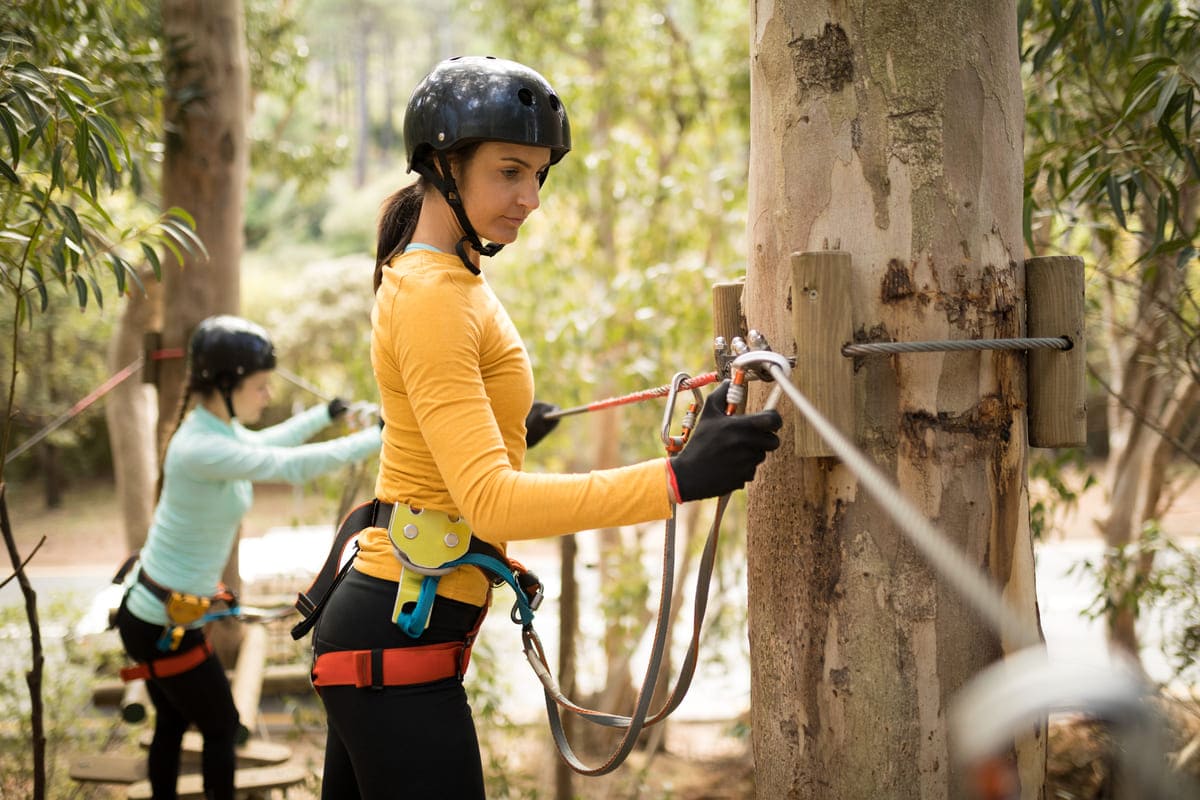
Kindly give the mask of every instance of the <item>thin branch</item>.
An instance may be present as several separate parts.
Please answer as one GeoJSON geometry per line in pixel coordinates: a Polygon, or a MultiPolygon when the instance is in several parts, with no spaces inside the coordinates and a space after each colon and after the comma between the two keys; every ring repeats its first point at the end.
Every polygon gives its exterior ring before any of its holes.
{"type": "Polygon", "coordinates": [[[44,534],[26,558],[17,565],[13,573],[0,584],[0,589],[2,589],[9,583],[18,576],[18,573],[23,572],[25,568],[46,541],[44,534]]]}
{"type": "Polygon", "coordinates": [[[1157,421],[1144,414],[1107,383],[1092,366],[1088,365],[1087,369],[1088,373],[1103,389],[1140,422],[1147,426],[1175,448],[1178,453],[1200,466],[1200,456],[1191,452],[1187,446],[1176,437],[1171,434],[1157,421]]]}

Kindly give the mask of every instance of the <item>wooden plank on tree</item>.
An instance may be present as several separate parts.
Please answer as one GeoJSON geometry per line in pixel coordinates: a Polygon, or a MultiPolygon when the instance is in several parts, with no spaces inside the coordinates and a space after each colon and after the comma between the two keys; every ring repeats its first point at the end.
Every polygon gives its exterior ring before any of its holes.
{"type": "MultiPolygon", "coordinates": [[[[310,776],[309,770],[295,764],[284,764],[275,766],[238,769],[235,773],[235,797],[245,798],[254,793],[277,788],[287,788],[303,782],[310,776]]],[[[179,800],[203,800],[204,795],[201,775],[197,774],[180,775],[177,787],[179,800]]],[[[131,800],[149,800],[152,796],[149,781],[141,781],[130,786],[127,797],[131,800]]]]}
{"type": "MultiPolygon", "coordinates": [[[[280,764],[288,760],[292,754],[291,748],[284,744],[254,739],[250,739],[236,748],[235,753],[239,765],[260,766],[280,764]]],[[[203,746],[202,735],[196,731],[188,731],[183,737],[182,750],[184,762],[198,762],[203,746]]],[[[145,731],[139,738],[139,745],[145,749],[149,748],[153,735],[153,731],[145,731]]]]}
{"type": "Polygon", "coordinates": [[[1030,257],[1025,261],[1026,279],[1027,330],[1030,337],[1050,337],[1069,336],[1074,346],[1068,351],[1041,349],[1030,350],[1028,358],[1028,416],[1030,445],[1036,447],[1074,447],[1086,444],[1086,344],[1084,334],[1085,300],[1084,267],[1082,258],[1075,256],[1030,257]]]}
{"type": "Polygon", "coordinates": [[[114,783],[129,784],[145,779],[147,772],[147,765],[145,757],[137,756],[101,755],[97,756],[77,756],[71,759],[68,773],[72,779],[79,782],[100,783],[114,783]]]}
{"type": "MultiPolygon", "coordinates": [[[[842,355],[841,347],[853,340],[854,313],[851,298],[851,254],[845,251],[812,251],[791,254],[792,282],[791,300],[792,326],[796,350],[796,364],[791,377],[794,384],[840,432],[855,441],[855,404],[852,361],[842,355]]],[[[797,411],[795,415],[795,454],[800,457],[820,457],[833,455],[833,451],[816,432],[806,418],[797,411]]]]}
{"type": "Polygon", "coordinates": [[[712,288],[713,316],[713,327],[714,337],[723,337],[728,345],[735,336],[744,338],[747,334],[744,315],[740,304],[745,284],[744,279],[734,281],[716,283],[712,288]]]}

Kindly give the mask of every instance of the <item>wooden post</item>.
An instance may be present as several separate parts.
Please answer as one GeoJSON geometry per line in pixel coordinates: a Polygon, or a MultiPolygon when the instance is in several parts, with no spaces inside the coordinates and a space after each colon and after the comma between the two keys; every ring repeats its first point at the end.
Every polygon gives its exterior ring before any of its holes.
{"type": "Polygon", "coordinates": [[[142,369],[142,382],[157,385],[159,376],[159,360],[153,357],[154,353],[158,352],[161,347],[161,333],[156,331],[146,331],[143,337],[144,362],[142,369]]]}
{"type": "MultiPolygon", "coordinates": [[[[713,337],[723,337],[728,346],[735,337],[745,338],[747,334],[745,318],[741,308],[741,300],[745,283],[743,278],[739,280],[714,284],[712,290],[713,312],[713,337]]],[[[725,364],[717,363],[717,369],[722,370],[725,364]]]]}
{"type": "MultiPolygon", "coordinates": [[[[841,347],[852,341],[854,320],[851,298],[851,255],[844,251],[813,251],[791,254],[792,278],[791,307],[793,333],[796,346],[796,363],[791,376],[792,382],[835,427],[854,441],[855,437],[855,411],[852,360],[842,355],[841,347]]],[[[798,411],[796,417],[795,454],[800,457],[820,457],[834,454],[798,411]]]]}
{"type": "Polygon", "coordinates": [[[249,732],[255,727],[261,695],[267,648],[267,631],[263,625],[251,624],[246,626],[238,657],[231,688],[234,702],[239,714],[241,725],[249,732]]]}
{"type": "Polygon", "coordinates": [[[141,679],[136,679],[125,684],[120,703],[121,716],[124,721],[130,723],[139,723],[145,719],[150,702],[145,680],[141,679]]]}
{"type": "Polygon", "coordinates": [[[1066,351],[1043,349],[1030,350],[1028,358],[1028,410],[1030,445],[1036,447],[1066,447],[1083,446],[1086,442],[1086,346],[1084,328],[1084,280],[1083,259],[1077,256],[1032,257],[1025,261],[1026,278],[1027,330],[1029,337],[1070,337],[1074,347],[1066,351]]]}

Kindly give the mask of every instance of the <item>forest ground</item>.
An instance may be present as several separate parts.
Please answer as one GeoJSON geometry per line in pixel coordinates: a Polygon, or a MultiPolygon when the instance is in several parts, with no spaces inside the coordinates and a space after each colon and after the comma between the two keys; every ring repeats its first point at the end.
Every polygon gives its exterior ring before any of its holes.
{"type": "MultiPolygon", "coordinates": [[[[638,751],[617,774],[599,779],[575,779],[575,795],[581,798],[615,797],[692,800],[753,798],[753,763],[745,721],[736,711],[727,719],[671,721],[664,750],[650,759],[638,751]]],[[[112,485],[101,483],[69,487],[64,509],[45,510],[33,486],[9,494],[11,520],[22,552],[27,555],[43,533],[47,539],[31,563],[30,572],[35,575],[108,572],[126,556],[112,485]]],[[[1105,796],[1107,737],[1102,727],[1074,717],[1055,717],[1050,729],[1047,798],[1097,798],[1105,796]]],[[[494,733],[489,752],[501,767],[506,788],[490,787],[495,797],[552,797],[554,757],[543,718],[508,726],[494,733]]],[[[289,486],[257,486],[254,506],[244,521],[243,537],[256,537],[279,525],[329,524],[335,503],[327,497],[297,492],[289,486]]],[[[265,704],[260,734],[290,743],[300,761],[318,770],[323,739],[321,711],[314,697],[291,699],[283,706],[269,707],[265,704]]],[[[1200,531],[1200,486],[1193,486],[1164,523],[1169,532],[1186,535],[1200,531]]],[[[1092,537],[1090,517],[1098,498],[1085,494],[1078,510],[1059,524],[1054,535],[1071,539],[1092,537]]],[[[1189,738],[1199,730],[1196,703],[1177,706],[1181,737],[1189,738]]],[[[311,786],[294,788],[287,797],[302,800],[317,797],[315,778],[311,786]]],[[[80,797],[117,797],[121,794],[96,790],[80,797]]],[[[286,639],[282,627],[277,638],[286,639]]]]}

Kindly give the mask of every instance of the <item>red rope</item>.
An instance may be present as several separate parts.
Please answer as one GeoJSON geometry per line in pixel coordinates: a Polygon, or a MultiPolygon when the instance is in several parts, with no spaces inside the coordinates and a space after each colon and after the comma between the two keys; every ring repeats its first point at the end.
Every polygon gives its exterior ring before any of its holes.
{"type": "MultiPolygon", "coordinates": [[[[145,356],[139,356],[136,360],[114,374],[98,387],[53,421],[9,453],[5,460],[6,464],[13,459],[39,442],[55,430],[82,412],[121,383],[127,379],[145,364],[145,356]]],[[[149,352],[150,360],[165,360],[183,358],[186,353],[185,348],[167,348],[149,352]]]]}
{"type": "MultiPolygon", "coordinates": [[[[551,419],[580,413],[596,411],[655,398],[668,396],[672,386],[668,384],[625,395],[599,400],[588,404],[547,413],[545,417],[551,419]]],[[[710,384],[718,380],[718,372],[709,372],[689,378],[681,382],[678,391],[684,391],[710,384]]]]}

